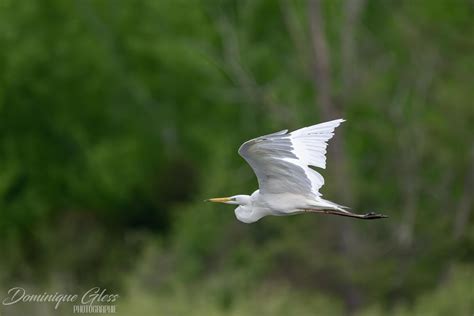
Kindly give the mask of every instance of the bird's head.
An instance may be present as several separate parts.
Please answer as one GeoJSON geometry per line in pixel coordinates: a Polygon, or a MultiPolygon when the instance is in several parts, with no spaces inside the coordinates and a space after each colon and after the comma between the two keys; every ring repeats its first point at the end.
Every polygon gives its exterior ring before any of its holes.
{"type": "Polygon", "coordinates": [[[229,204],[236,205],[249,205],[250,203],[250,196],[246,195],[234,195],[234,196],[218,198],[213,198],[205,200],[207,202],[212,202],[229,204]]]}

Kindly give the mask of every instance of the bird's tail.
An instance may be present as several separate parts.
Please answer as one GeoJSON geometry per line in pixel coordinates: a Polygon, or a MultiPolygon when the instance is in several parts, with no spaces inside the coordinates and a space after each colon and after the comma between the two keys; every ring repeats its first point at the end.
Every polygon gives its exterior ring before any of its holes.
{"type": "Polygon", "coordinates": [[[350,217],[362,219],[374,219],[387,218],[388,216],[381,214],[376,214],[375,212],[371,212],[364,214],[359,214],[351,212],[348,207],[343,206],[330,201],[326,200],[320,198],[316,201],[309,203],[312,211],[318,212],[326,214],[330,214],[350,217]]]}
{"type": "Polygon", "coordinates": [[[350,211],[350,207],[340,205],[331,201],[320,198],[318,201],[314,202],[314,205],[312,205],[316,208],[325,209],[333,209],[338,210],[344,212],[348,212],[349,209],[350,211]]]}

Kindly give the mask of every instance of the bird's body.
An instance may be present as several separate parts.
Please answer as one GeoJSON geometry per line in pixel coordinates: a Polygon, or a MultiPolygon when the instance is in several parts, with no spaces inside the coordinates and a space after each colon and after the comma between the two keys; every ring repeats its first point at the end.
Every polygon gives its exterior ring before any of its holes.
{"type": "Polygon", "coordinates": [[[324,178],[309,166],[325,168],[326,164],[326,153],[327,141],[332,138],[334,129],[345,120],[339,119],[303,128],[287,134],[287,130],[259,137],[245,142],[239,149],[239,154],[247,161],[254,171],[258,179],[260,189],[249,195],[240,195],[224,198],[209,199],[208,201],[239,205],[235,210],[235,214],[238,220],[247,223],[252,223],[267,215],[281,216],[297,214],[307,212],[313,212],[353,217],[365,219],[383,218],[387,216],[370,213],[363,215],[352,213],[346,210],[347,208],[322,198],[319,190],[324,183],[324,178]]]}

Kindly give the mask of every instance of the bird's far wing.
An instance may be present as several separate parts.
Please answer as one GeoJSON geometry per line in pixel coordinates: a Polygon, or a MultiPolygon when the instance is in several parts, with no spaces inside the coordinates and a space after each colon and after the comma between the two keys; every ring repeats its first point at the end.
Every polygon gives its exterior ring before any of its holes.
{"type": "Polygon", "coordinates": [[[292,143],[294,147],[294,150],[299,159],[305,164],[325,169],[326,165],[326,155],[327,141],[333,137],[335,128],[339,126],[339,125],[346,120],[340,119],[330,121],[323,123],[299,129],[290,133],[292,143]]]}
{"type": "Polygon", "coordinates": [[[345,120],[340,119],[300,129],[287,134],[287,130],[259,137],[245,142],[239,149],[239,154],[247,161],[254,171],[258,179],[261,193],[290,193],[320,196],[319,189],[324,183],[324,178],[308,166],[315,166],[325,169],[327,141],[333,136],[334,129],[345,120]]]}

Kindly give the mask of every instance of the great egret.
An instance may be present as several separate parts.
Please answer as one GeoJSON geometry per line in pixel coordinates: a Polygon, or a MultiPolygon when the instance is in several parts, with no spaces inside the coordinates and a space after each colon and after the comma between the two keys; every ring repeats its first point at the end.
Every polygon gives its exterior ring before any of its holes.
{"type": "Polygon", "coordinates": [[[283,216],[311,212],[344,216],[362,219],[375,219],[388,217],[387,216],[371,212],[366,214],[356,214],[347,210],[348,208],[327,200],[323,199],[319,189],[325,184],[322,175],[308,166],[326,168],[326,153],[327,141],[332,138],[334,129],[346,120],[338,119],[295,130],[290,133],[286,130],[263,136],[250,140],[241,145],[238,152],[249,164],[258,178],[259,189],[250,195],[236,195],[229,197],[207,199],[206,201],[237,205],[235,212],[237,219],[245,223],[252,223],[268,215],[283,216]]]}

